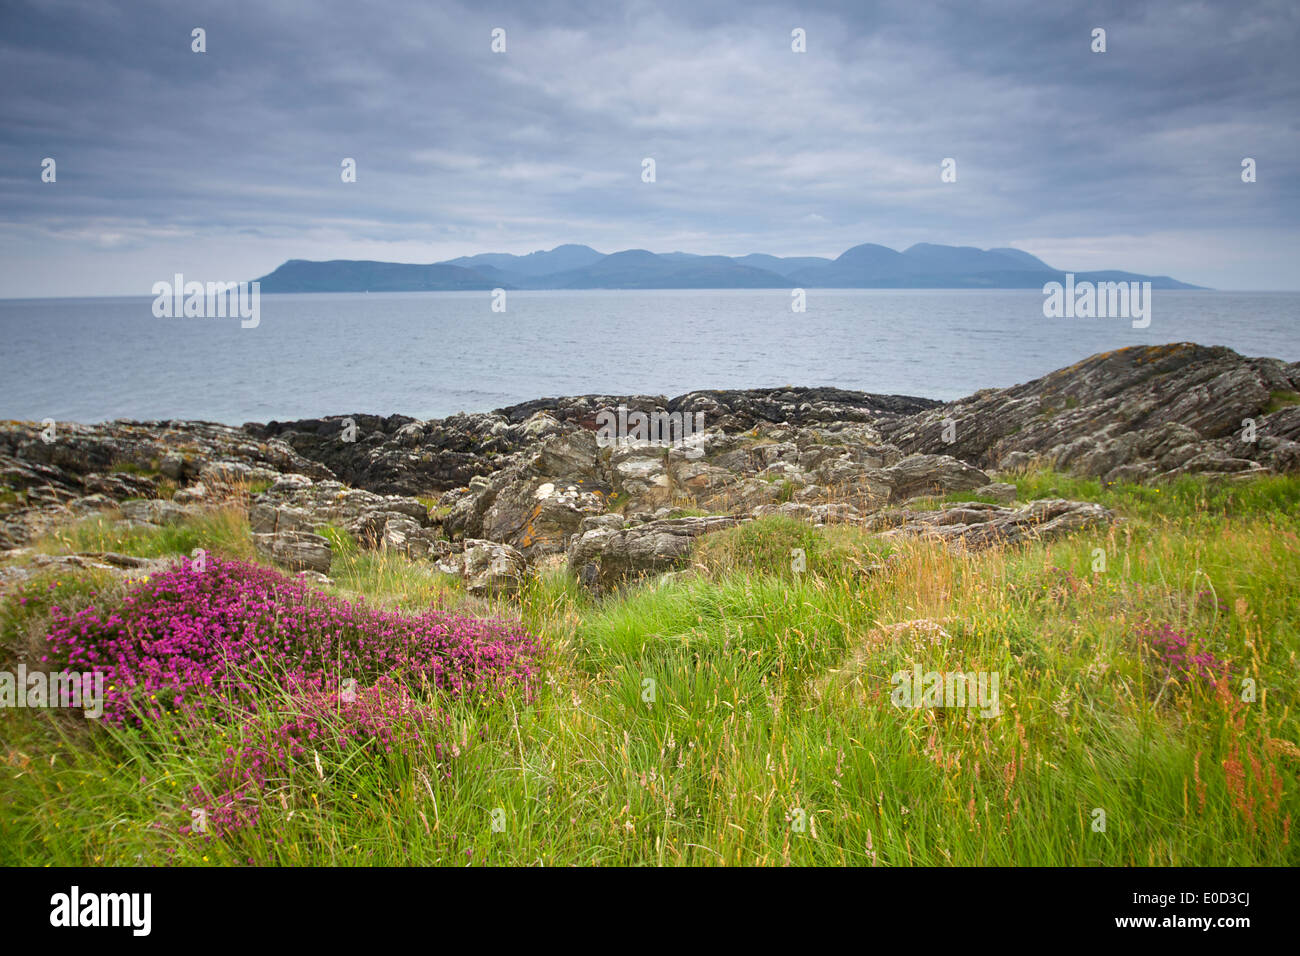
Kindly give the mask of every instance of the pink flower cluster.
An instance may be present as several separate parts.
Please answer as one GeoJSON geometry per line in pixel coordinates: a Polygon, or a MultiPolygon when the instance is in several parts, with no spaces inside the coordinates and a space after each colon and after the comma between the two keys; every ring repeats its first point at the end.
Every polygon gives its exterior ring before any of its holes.
{"type": "Polygon", "coordinates": [[[1165,665],[1167,674],[1183,678],[1200,677],[1212,684],[1229,671],[1229,665],[1219,660],[1210,652],[1191,653],[1192,645],[1190,633],[1177,629],[1166,623],[1157,627],[1148,625],[1139,632],[1155,652],[1158,659],[1165,665]]]}
{"type": "Polygon", "coordinates": [[[102,611],[93,606],[68,616],[54,606],[48,639],[54,654],[67,669],[105,673],[104,718],[138,723],[165,710],[195,715],[217,702],[252,703],[255,687],[271,678],[282,685],[333,693],[349,678],[362,688],[386,676],[410,686],[473,699],[502,697],[513,687],[530,685],[539,651],[536,639],[517,623],[457,616],[433,610],[407,616],[341,600],[310,589],[303,580],[252,564],[209,558],[203,571],[183,562],[135,587],[117,608],[102,611]]]}
{"type": "MultiPolygon", "coordinates": [[[[289,781],[295,772],[322,775],[357,748],[379,755],[400,746],[426,747],[430,731],[448,725],[450,718],[426,698],[499,699],[516,687],[529,696],[539,653],[539,643],[519,624],[457,616],[433,610],[407,616],[337,599],[310,589],[302,580],[248,563],[209,558],[203,571],[184,562],[134,588],[115,610],[88,608],[72,615],[51,608],[50,651],[69,669],[105,674],[104,719],[138,725],[167,711],[192,720],[235,718],[234,734],[212,788],[193,787],[194,808],[205,810],[204,832],[211,838],[257,823],[267,786],[289,781]],[[271,683],[279,692],[257,697],[271,683]]],[[[443,744],[431,743],[434,760],[443,757],[443,744]]]]}
{"type": "MultiPolygon", "coordinates": [[[[203,830],[208,837],[219,837],[256,824],[260,818],[263,796],[269,784],[282,785],[290,781],[294,773],[325,776],[327,765],[332,771],[341,756],[354,749],[388,753],[401,744],[425,751],[427,732],[450,724],[450,716],[437,717],[434,711],[413,697],[405,686],[383,676],[376,683],[340,700],[339,696],[308,684],[290,687],[290,712],[278,717],[276,723],[251,716],[236,733],[239,746],[228,746],[211,792],[197,785],[192,788],[193,806],[206,812],[203,830]]],[[[434,760],[442,760],[445,746],[435,741],[430,748],[434,760]]],[[[195,832],[192,826],[182,828],[182,832],[195,832]]]]}

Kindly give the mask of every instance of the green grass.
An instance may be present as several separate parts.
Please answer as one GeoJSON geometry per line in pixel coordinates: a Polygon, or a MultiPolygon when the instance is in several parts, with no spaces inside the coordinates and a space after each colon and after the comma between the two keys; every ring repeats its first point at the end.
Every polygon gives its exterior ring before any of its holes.
{"type": "Polygon", "coordinates": [[[417,496],[417,500],[425,506],[430,519],[439,520],[450,514],[453,509],[453,505],[448,505],[444,506],[439,504],[439,499],[435,497],[421,496],[417,496]]]}
{"type": "Polygon", "coordinates": [[[97,514],[60,528],[37,543],[37,550],[47,554],[82,552],[114,552],[149,558],[191,554],[194,549],[202,547],[211,552],[234,558],[252,558],[254,554],[246,517],[242,510],[234,506],[218,509],[186,522],[159,527],[129,527],[115,519],[113,514],[97,514]]]}
{"type": "Polygon", "coordinates": [[[1107,483],[1095,478],[1078,478],[1040,469],[1009,478],[1017,487],[1017,498],[1021,501],[1056,497],[1095,501],[1142,518],[1203,519],[1216,520],[1254,515],[1295,513],[1300,504],[1300,482],[1290,476],[1265,476],[1242,482],[1208,480],[1193,476],[1183,476],[1170,483],[1143,485],[1124,483],[1107,483]]]}
{"type": "Polygon", "coordinates": [[[157,461],[151,461],[146,465],[142,465],[136,462],[126,461],[120,461],[111,466],[110,472],[115,473],[121,473],[139,476],[154,476],[160,473],[157,461]]]}
{"type": "Polygon", "coordinates": [[[1284,390],[1275,390],[1270,393],[1270,400],[1265,409],[1265,414],[1271,414],[1286,407],[1300,404],[1300,393],[1284,390]]]}
{"type": "Polygon", "coordinates": [[[1008,503],[1000,502],[992,496],[978,494],[972,492],[955,492],[945,495],[921,496],[908,502],[906,506],[908,510],[915,511],[935,510],[945,504],[968,503],[976,503],[997,504],[1005,506],[1012,506],[1025,503],[1021,501],[1008,503]]]}
{"type": "MultiPolygon", "coordinates": [[[[1038,471],[1014,478],[1021,500],[1061,496],[1102,502],[1126,519],[1108,530],[963,557],[928,542],[880,539],[847,524],[818,529],[777,516],[703,538],[684,572],[601,600],[587,595],[559,569],[534,577],[515,602],[473,603],[428,563],[357,549],[336,534],[335,590],[410,609],[432,605],[522,617],[550,646],[538,698],[484,709],[447,705],[459,757],[437,764],[409,748],[295,768],[267,797],[260,826],[222,841],[183,836],[185,791],[212,781],[233,725],[217,721],[201,732],[159,723],[145,732],[116,731],[28,710],[0,716],[0,864],[404,864],[1296,865],[1300,860],[1289,827],[1300,811],[1296,668],[1299,657],[1300,477],[1267,477],[1236,484],[1190,478],[1159,487],[1121,486],[1038,471]],[[890,675],[915,665],[926,671],[993,671],[1000,675],[1000,715],[990,720],[960,709],[900,709],[890,704],[890,675]],[[1170,682],[1139,636],[1147,622],[1188,629],[1201,648],[1233,663],[1233,677],[1218,688],[1197,682],[1170,682]],[[1240,699],[1247,676],[1258,688],[1253,703],[1240,699]],[[804,551],[805,571],[792,568],[792,550],[804,551]],[[1093,830],[1094,811],[1105,811],[1105,832],[1093,830]]],[[[0,635],[9,649],[38,633],[50,602],[86,602],[104,582],[63,576],[53,593],[43,577],[0,605],[0,635]]],[[[117,550],[184,553],[195,545],[238,554],[239,527],[220,524],[113,538],[117,550]]],[[[65,541],[109,540],[107,529],[81,526],[65,541]]]]}
{"type": "Polygon", "coordinates": [[[359,546],[353,535],[345,529],[332,525],[327,525],[318,529],[317,532],[328,540],[335,555],[351,556],[359,550],[359,546]]]}

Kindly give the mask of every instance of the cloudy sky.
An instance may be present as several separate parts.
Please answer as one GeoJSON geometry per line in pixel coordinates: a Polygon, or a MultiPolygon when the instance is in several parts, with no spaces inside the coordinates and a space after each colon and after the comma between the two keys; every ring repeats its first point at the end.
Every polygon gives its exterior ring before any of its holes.
{"type": "Polygon", "coordinates": [[[639,2],[387,2],[6,0],[0,15],[0,297],[148,293],[153,282],[179,272],[207,280],[255,278],[289,258],[364,258],[424,263],[485,250],[522,253],[574,241],[600,249],[832,256],[867,240],[901,249],[917,241],[1023,248],[1064,269],[1124,268],[1221,288],[1300,289],[1300,6],[1293,1],[1204,3],[915,2],[765,3],[758,0],[639,2]],[[1256,159],[1258,182],[1241,182],[1242,157],[1256,159]],[[357,183],[341,182],[342,158],[356,158],[357,183]],[[957,161],[957,183],[939,181],[944,157],[957,161]],[[1107,53],[1089,50],[1095,27],[1106,29],[1107,53]],[[45,156],[57,161],[57,182],[40,181],[45,156]],[[207,53],[191,52],[193,28],[205,29],[207,53]],[[790,50],[794,28],[806,30],[807,53],[790,50]],[[657,182],[640,181],[645,157],[656,160],[657,182]],[[506,53],[490,50],[494,28],[505,29],[506,53]]]}

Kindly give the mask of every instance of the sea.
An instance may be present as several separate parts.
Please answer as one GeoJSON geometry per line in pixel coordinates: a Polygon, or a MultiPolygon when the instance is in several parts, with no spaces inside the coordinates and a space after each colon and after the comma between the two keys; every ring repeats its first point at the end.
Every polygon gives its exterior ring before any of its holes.
{"type": "Polygon", "coordinates": [[[824,386],[951,400],[984,388],[1019,384],[1102,351],[1134,345],[1189,341],[1229,347],[1245,355],[1300,361],[1300,292],[1153,291],[1147,327],[1126,318],[1047,318],[1038,290],[809,290],[801,313],[788,290],[511,291],[495,312],[490,292],[270,294],[260,296],[257,325],[246,328],[239,318],[157,318],[151,297],[0,299],[0,419],[76,421],[194,419],[234,424],[358,413],[403,414],[423,419],[493,409],[536,398],[593,393],[673,396],[700,389],[824,386]]]}

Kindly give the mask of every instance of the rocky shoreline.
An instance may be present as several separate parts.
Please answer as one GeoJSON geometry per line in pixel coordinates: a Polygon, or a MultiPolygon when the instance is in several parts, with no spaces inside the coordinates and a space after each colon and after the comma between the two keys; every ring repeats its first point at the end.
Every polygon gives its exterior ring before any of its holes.
{"type": "MultiPolygon", "coordinates": [[[[561,564],[596,591],[681,566],[697,536],[773,513],[815,523],[854,522],[881,534],[928,534],[969,549],[1107,523],[1113,516],[1097,504],[1051,500],[1015,506],[1015,488],[996,477],[1038,463],[1106,481],[1161,481],[1185,474],[1216,475],[1228,480],[1300,470],[1300,363],[1242,356],[1226,348],[1182,343],[1106,352],[1017,387],[984,390],[954,403],[826,388],[697,391],[679,397],[595,395],[537,400],[497,410],[432,420],[361,414],[236,427],[188,421],[35,424],[11,422],[0,426],[0,581],[15,579],[46,560],[27,546],[49,528],[97,511],[138,525],[163,526],[232,502],[247,510],[256,545],[268,558],[295,571],[327,576],[333,556],[329,529],[345,530],[362,547],[392,549],[461,577],[471,593],[509,593],[533,567],[561,564]],[[647,414],[703,416],[704,429],[690,444],[600,440],[600,412],[619,406],[647,414]],[[920,500],[961,492],[983,500],[938,507],[920,500]]],[[[87,553],[58,560],[131,568],[139,560],[87,553]]]]}

